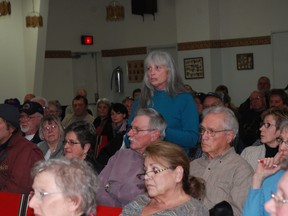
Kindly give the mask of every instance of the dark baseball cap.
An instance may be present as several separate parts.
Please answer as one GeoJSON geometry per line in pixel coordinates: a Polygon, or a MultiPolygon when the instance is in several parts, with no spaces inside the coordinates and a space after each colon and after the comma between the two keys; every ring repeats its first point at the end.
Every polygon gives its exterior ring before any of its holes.
{"type": "Polygon", "coordinates": [[[33,115],[33,114],[38,112],[39,113],[43,115],[44,115],[43,107],[38,103],[36,102],[28,101],[24,103],[20,109],[20,113],[23,112],[27,114],[28,115],[33,115]]]}
{"type": "Polygon", "coordinates": [[[2,118],[13,126],[13,127],[18,128],[19,126],[19,112],[17,108],[12,105],[6,104],[0,104],[0,117],[2,118]]]}
{"type": "Polygon", "coordinates": [[[209,92],[205,95],[205,99],[207,97],[214,97],[220,99],[222,102],[224,98],[224,94],[222,93],[220,93],[216,92],[218,93],[213,92],[209,92]]]}

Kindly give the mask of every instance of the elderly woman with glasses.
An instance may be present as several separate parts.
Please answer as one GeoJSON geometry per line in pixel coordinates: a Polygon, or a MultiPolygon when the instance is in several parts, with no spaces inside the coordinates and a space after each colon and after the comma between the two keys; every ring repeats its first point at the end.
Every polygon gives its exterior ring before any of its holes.
{"type": "Polygon", "coordinates": [[[63,146],[64,130],[62,126],[61,121],[57,116],[51,115],[47,115],[42,118],[42,119],[40,123],[39,131],[39,135],[40,137],[43,141],[39,143],[38,142],[38,147],[41,149],[46,160],[54,158],[58,158],[63,156],[63,146]]]}
{"type": "MultiPolygon", "coordinates": [[[[288,119],[288,109],[270,108],[262,113],[263,122],[260,124],[260,145],[255,146],[251,146],[244,149],[241,155],[251,165],[254,170],[256,169],[258,164],[258,160],[269,157],[274,157],[278,153],[279,145],[276,139],[280,134],[280,125],[283,120],[288,119]]],[[[259,143],[257,140],[256,143],[259,143]]]]}
{"type": "Polygon", "coordinates": [[[70,159],[75,158],[89,162],[94,168],[95,165],[95,160],[93,156],[93,152],[95,148],[96,138],[95,129],[93,125],[85,122],[83,121],[77,121],[68,126],[65,130],[65,138],[63,142],[64,144],[64,153],[66,158],[70,159]]]}
{"type": "Polygon", "coordinates": [[[189,160],[184,151],[178,146],[174,144],[162,141],[160,141],[152,144],[147,147],[144,153],[144,171],[146,172],[137,176],[144,179],[147,192],[147,194],[140,195],[133,201],[124,207],[121,215],[164,215],[180,215],[203,216],[209,215],[208,211],[195,196],[195,188],[191,188],[192,182],[198,179],[189,177],[189,160]]]}
{"type": "MultiPolygon", "coordinates": [[[[277,189],[277,185],[280,179],[284,175],[284,171],[279,164],[288,158],[288,120],[284,120],[280,126],[280,136],[276,139],[279,146],[279,150],[276,156],[271,158],[264,158],[260,160],[258,164],[252,179],[252,185],[250,189],[243,209],[242,216],[249,216],[253,215],[262,216],[268,216],[270,215],[264,208],[264,203],[268,201],[271,197],[271,192],[275,192],[277,189]]],[[[278,192],[277,191],[277,195],[272,195],[275,199],[281,198],[285,199],[285,195],[278,192]]],[[[280,202],[277,201],[277,206],[278,208],[280,202]]],[[[282,184],[283,183],[279,184],[279,190],[282,184]]],[[[271,209],[271,213],[276,210],[271,209]]],[[[277,214],[280,215],[285,215],[283,214],[277,214]]],[[[265,209],[268,210],[268,208],[265,209]]],[[[272,215],[276,214],[271,214],[272,215]]]]}
{"type": "Polygon", "coordinates": [[[32,174],[34,181],[32,186],[33,190],[30,195],[29,206],[34,209],[34,215],[51,216],[94,216],[96,212],[96,194],[98,186],[98,178],[93,169],[84,161],[76,159],[69,160],[65,158],[53,159],[46,161],[41,161],[35,164],[32,174]]]}

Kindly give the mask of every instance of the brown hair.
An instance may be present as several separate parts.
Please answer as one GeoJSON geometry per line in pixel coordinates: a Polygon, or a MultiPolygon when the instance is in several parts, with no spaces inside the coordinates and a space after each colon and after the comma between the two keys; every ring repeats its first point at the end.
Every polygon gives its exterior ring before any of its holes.
{"type": "Polygon", "coordinates": [[[264,111],[261,116],[261,117],[263,121],[265,117],[269,115],[272,115],[274,118],[276,122],[275,125],[276,123],[276,129],[279,130],[281,122],[284,120],[288,120],[288,109],[286,108],[281,109],[277,108],[272,108],[274,107],[270,108],[264,111]]]}
{"type": "MultiPolygon", "coordinates": [[[[183,168],[182,187],[185,193],[190,195],[195,198],[202,197],[203,191],[203,187],[199,187],[197,186],[202,184],[198,182],[198,178],[192,177],[191,179],[189,176],[189,165],[190,161],[188,157],[181,147],[175,144],[169,142],[164,141],[160,141],[153,143],[147,147],[144,153],[144,157],[148,156],[158,161],[161,159],[165,161],[169,164],[170,169],[175,169],[179,166],[183,168]]],[[[204,188],[205,190],[205,185],[204,188]]]]}

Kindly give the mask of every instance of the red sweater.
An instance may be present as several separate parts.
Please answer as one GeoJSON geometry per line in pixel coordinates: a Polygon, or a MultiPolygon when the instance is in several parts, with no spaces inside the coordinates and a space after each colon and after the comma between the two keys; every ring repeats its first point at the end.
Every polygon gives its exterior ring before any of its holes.
{"type": "Polygon", "coordinates": [[[11,137],[6,148],[0,150],[0,191],[3,191],[15,193],[29,193],[32,189],[32,185],[33,181],[31,175],[31,169],[36,161],[44,159],[42,151],[33,143],[29,141],[24,137],[22,135],[21,131],[19,131],[11,137]]]}

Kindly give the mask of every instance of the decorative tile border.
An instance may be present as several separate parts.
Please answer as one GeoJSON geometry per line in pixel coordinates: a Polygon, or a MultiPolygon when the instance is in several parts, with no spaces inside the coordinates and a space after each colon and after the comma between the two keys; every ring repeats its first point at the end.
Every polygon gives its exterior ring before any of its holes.
{"type": "Polygon", "coordinates": [[[102,50],[102,57],[114,57],[119,56],[136,55],[147,54],[147,48],[145,47],[140,47],[136,48],[130,48],[122,49],[106,50],[102,50]]]}
{"type": "Polygon", "coordinates": [[[203,49],[216,48],[225,48],[232,47],[249,46],[260,45],[271,44],[271,37],[269,36],[264,36],[260,37],[242,38],[237,39],[217,40],[204,41],[192,42],[178,43],[178,51],[189,50],[203,49]]]}
{"type": "MultiPolygon", "coordinates": [[[[190,42],[178,43],[177,48],[178,51],[191,50],[205,49],[218,48],[239,47],[244,46],[249,46],[262,45],[271,44],[271,36],[263,36],[261,37],[241,38],[237,39],[215,40],[200,41],[194,42],[190,42]]],[[[110,50],[102,50],[102,57],[112,57],[132,55],[143,55],[147,54],[147,47],[137,47],[135,48],[114,49],[110,50]]],[[[72,58],[72,51],[57,51],[49,50],[45,52],[45,58],[72,58]]]]}
{"type": "Polygon", "coordinates": [[[72,56],[72,52],[70,51],[62,51],[64,50],[60,51],[59,50],[51,51],[53,50],[49,50],[45,52],[45,58],[71,58],[72,56]]]}

